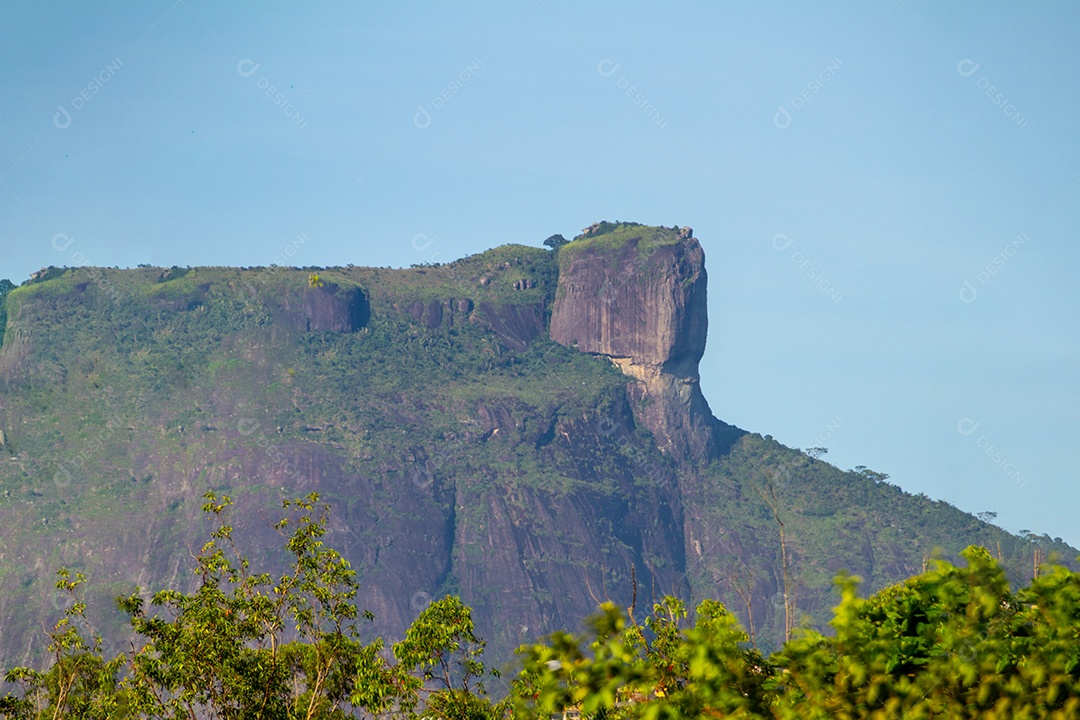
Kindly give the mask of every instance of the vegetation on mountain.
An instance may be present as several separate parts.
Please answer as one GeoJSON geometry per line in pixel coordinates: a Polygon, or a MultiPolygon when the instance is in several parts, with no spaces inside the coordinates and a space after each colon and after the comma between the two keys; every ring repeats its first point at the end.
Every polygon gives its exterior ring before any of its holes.
{"type": "Polygon", "coordinates": [[[565,246],[559,254],[560,269],[566,267],[579,252],[605,253],[615,257],[628,246],[634,247],[638,256],[645,259],[654,248],[675,245],[680,242],[678,229],[621,222],[613,223],[604,221],[595,225],[588,234],[583,234],[576,237],[565,246]]]}
{"type": "Polygon", "coordinates": [[[1062,566],[1044,565],[1030,584],[1014,592],[990,552],[974,546],[964,550],[965,567],[937,560],[931,570],[865,598],[858,597],[859,578],[841,574],[835,579],[842,598],[833,613],[831,636],[807,628],[769,657],[753,647],[735,617],[718,601],[705,600],[691,613],[681,600],[665,596],[639,622],[634,602],[625,610],[607,601],[588,620],[586,634],[555,632],[540,642],[518,647],[518,665],[508,686],[483,662],[484,642],[477,636],[469,608],[453,595],[439,597],[422,609],[402,640],[388,648],[380,637],[365,642],[359,623],[371,616],[356,607],[357,575],[341,554],[324,543],[332,513],[316,494],[283,503],[289,514],[275,524],[292,561],[281,575],[257,570],[238,549],[229,515],[232,500],[208,492],[203,510],[216,526],[193,561],[198,584],[193,591],[161,590],[147,603],[139,591],[118,600],[132,631],[125,651],[111,651],[89,623],[79,593],[84,577],[61,569],[57,587],[73,599],[49,635],[50,666],[42,670],[16,666],[4,678],[20,687],[0,700],[0,717],[23,720],[50,718],[196,718],[325,719],[370,716],[436,720],[546,718],[573,711],[585,718],[850,718],[933,717],[968,718],[1075,717],[1080,710],[1080,575],[1062,566]]]}
{"type": "Polygon", "coordinates": [[[555,234],[548,237],[543,243],[547,247],[556,252],[563,246],[569,242],[567,239],[560,234],[555,234]]]}
{"type": "Polygon", "coordinates": [[[233,500],[208,493],[203,509],[218,525],[194,559],[198,587],[190,594],[171,589],[156,592],[148,604],[138,592],[117,601],[131,624],[130,648],[106,659],[103,640],[89,623],[77,592],[85,579],[63,568],[56,586],[74,599],[49,635],[53,665],[43,672],[20,666],[7,672],[5,679],[22,687],[0,701],[0,713],[9,718],[77,717],[82,718],[343,718],[357,708],[415,718],[417,706],[438,710],[447,717],[469,717],[490,708],[483,681],[489,674],[480,658],[484,644],[474,633],[470,610],[453,597],[440,598],[423,609],[403,640],[392,647],[392,662],[379,637],[364,645],[358,621],[372,617],[355,606],[356,573],[338,552],[324,545],[330,508],[313,495],[283,504],[294,513],[275,523],[291,559],[288,570],[276,578],[270,572],[255,572],[248,558],[238,550],[226,512],[233,500]]]}
{"type": "Polygon", "coordinates": [[[954,563],[968,544],[988,547],[1013,585],[1024,584],[1043,557],[1068,562],[1078,553],[1056,538],[1012,534],[949,505],[905,492],[866,467],[846,472],[822,460],[824,449],[796,450],[713,419],[697,387],[695,361],[704,345],[704,323],[685,322],[705,301],[683,279],[704,285],[703,255],[683,230],[603,222],[557,251],[511,244],[450,263],[430,262],[410,268],[51,268],[3,295],[8,318],[0,352],[0,607],[0,664],[43,661],[35,635],[60,617],[51,567],[82,574],[87,617],[113,645],[132,623],[110,600],[139,586],[171,587],[190,595],[198,582],[181,572],[209,529],[199,510],[208,491],[235,499],[238,530],[256,539],[247,556],[280,578],[288,566],[272,552],[278,538],[261,523],[287,500],[317,490],[335,509],[326,533],[357,573],[356,605],[374,611],[373,633],[402,638],[418,615],[416,598],[460,596],[496,661],[507,660],[517,646],[562,628],[576,630],[601,594],[629,606],[635,575],[644,607],[676,596],[689,607],[715,599],[734,612],[764,656],[780,649],[787,629],[825,626],[833,601],[833,577],[842,569],[862,576],[871,593],[925,570],[937,556],[954,563]],[[619,372],[614,344],[584,353],[553,341],[548,330],[561,282],[559,266],[581,248],[608,243],[612,256],[596,255],[597,274],[580,273],[579,300],[599,306],[630,346],[650,347],[633,313],[656,320],[657,336],[681,353],[644,354],[659,375],[640,381],[619,372]],[[659,290],[638,292],[638,282],[688,300],[667,314],[641,310],[659,290]]]}

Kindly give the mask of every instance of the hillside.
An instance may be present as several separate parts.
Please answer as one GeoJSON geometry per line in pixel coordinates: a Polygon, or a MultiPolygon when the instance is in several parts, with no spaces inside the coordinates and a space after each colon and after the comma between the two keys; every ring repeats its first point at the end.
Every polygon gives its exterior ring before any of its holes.
{"type": "MultiPolygon", "coordinates": [[[[316,490],[335,507],[328,541],[360,571],[359,605],[375,613],[377,633],[396,638],[430,599],[453,591],[474,608],[481,633],[503,659],[512,647],[578,621],[604,596],[628,604],[636,576],[640,605],[664,594],[723,600],[768,649],[784,637],[783,566],[776,516],[784,522],[791,595],[806,620],[821,626],[835,603],[831,577],[841,568],[865,577],[869,591],[919,572],[936,547],[949,559],[970,543],[984,545],[1000,556],[1015,581],[1030,577],[1035,549],[1072,559],[1078,552],[1058,542],[1018,538],[946,504],[907,494],[870,472],[847,471],[715,419],[696,382],[707,333],[705,256],[689,230],[602,223],[557,251],[510,244],[448,264],[397,270],[373,268],[51,268],[6,294],[6,328],[0,349],[0,524],[0,665],[23,658],[61,608],[52,588],[54,570],[64,564],[89,576],[98,608],[134,587],[190,586],[188,554],[205,535],[199,498],[209,488],[235,496],[243,536],[259,539],[249,551],[260,564],[279,562],[280,543],[268,525],[284,498],[316,490]]],[[[115,639],[121,634],[119,613],[96,620],[115,639]]]]}

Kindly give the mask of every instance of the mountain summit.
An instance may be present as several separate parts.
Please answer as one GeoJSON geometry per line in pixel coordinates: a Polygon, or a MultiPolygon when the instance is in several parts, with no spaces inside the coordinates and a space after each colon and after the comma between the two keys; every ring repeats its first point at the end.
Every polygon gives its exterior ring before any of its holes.
{"type": "Polygon", "coordinates": [[[730,445],[732,428],[719,429],[700,390],[698,364],[705,350],[708,323],[706,298],[707,284],[703,250],[689,228],[655,228],[626,224],[601,232],[598,223],[583,237],[560,250],[558,284],[549,336],[556,342],[611,359],[624,374],[639,381],[628,388],[637,419],[657,437],[660,449],[683,462],[707,463],[718,458],[730,445]]]}
{"type": "MultiPolygon", "coordinates": [[[[775,646],[794,617],[822,624],[833,604],[831,576],[841,570],[858,573],[873,590],[918,572],[937,548],[949,558],[971,543],[999,554],[1016,579],[1028,576],[1037,551],[1077,552],[1048,538],[1018,538],[949,505],[905,493],[877,473],[848,471],[714,419],[697,381],[707,331],[705,254],[690,229],[599,222],[555,251],[511,244],[451,263],[408,268],[47,268],[5,295],[7,322],[0,355],[0,653],[7,666],[22,658],[64,606],[52,587],[56,568],[68,566],[90,578],[90,608],[104,608],[115,595],[196,586],[187,572],[189,554],[204,537],[200,497],[209,490],[236,498],[237,534],[254,563],[275,568],[286,562],[271,526],[283,500],[317,490],[335,509],[327,540],[360,571],[359,605],[373,611],[380,635],[395,638],[432,598],[457,593],[474,609],[480,631],[500,658],[519,644],[578,622],[602,599],[643,605],[664,594],[724,600],[764,647],[775,646]]],[[[119,613],[93,618],[114,642],[125,636],[119,613]]]]}

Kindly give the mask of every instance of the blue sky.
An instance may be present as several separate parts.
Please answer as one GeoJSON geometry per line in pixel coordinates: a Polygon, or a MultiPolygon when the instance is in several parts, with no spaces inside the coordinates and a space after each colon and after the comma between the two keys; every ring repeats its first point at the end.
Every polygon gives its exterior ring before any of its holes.
{"type": "Polygon", "coordinates": [[[1080,7],[1074,3],[939,3],[899,0],[835,3],[581,3],[535,0],[495,3],[267,4],[161,0],[136,3],[6,2],[0,9],[0,218],[0,276],[19,282],[44,265],[242,265],[293,264],[398,266],[458,258],[508,241],[536,245],[553,232],[570,236],[597,219],[692,226],[707,254],[711,329],[701,384],[717,417],[796,447],[828,446],[826,459],[845,469],[861,464],[891,475],[891,482],[973,512],[995,510],[1000,525],[1080,542],[1080,475],[1072,457],[1080,429],[1080,355],[1077,220],[1080,215],[1080,7]]]}

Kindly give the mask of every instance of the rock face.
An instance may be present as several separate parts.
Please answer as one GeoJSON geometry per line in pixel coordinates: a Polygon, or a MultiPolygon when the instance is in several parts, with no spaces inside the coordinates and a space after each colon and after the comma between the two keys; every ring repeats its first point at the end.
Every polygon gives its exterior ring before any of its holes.
{"type": "Polygon", "coordinates": [[[484,303],[479,304],[479,309],[490,327],[507,346],[515,350],[524,350],[532,340],[541,335],[543,331],[544,311],[543,303],[520,305],[505,303],[484,303]]]}
{"type": "MultiPolygon", "coordinates": [[[[541,336],[544,330],[544,303],[504,303],[483,301],[476,307],[471,299],[462,298],[441,301],[433,300],[428,302],[416,301],[405,307],[409,315],[429,329],[449,327],[465,322],[482,323],[492,330],[507,347],[517,351],[524,350],[530,342],[541,336]]],[[[531,281],[520,281],[524,289],[524,283],[531,281]]]]}
{"type": "Polygon", "coordinates": [[[704,352],[707,332],[706,275],[703,250],[689,228],[683,228],[662,244],[632,237],[621,243],[579,241],[561,249],[558,288],[549,333],[556,342],[610,358],[627,375],[638,381],[628,388],[635,403],[635,417],[656,436],[662,449],[680,461],[707,463],[724,451],[724,441],[699,386],[698,364],[704,352]]]}
{"type": "Polygon", "coordinates": [[[282,307],[286,310],[289,322],[301,331],[321,330],[343,333],[355,332],[366,324],[370,315],[369,301],[365,293],[360,288],[343,288],[333,283],[326,283],[318,286],[305,288],[299,298],[285,298],[282,307]]]}

